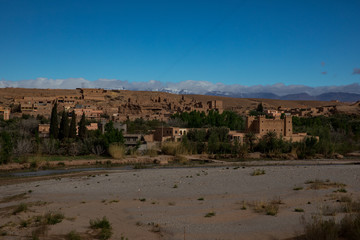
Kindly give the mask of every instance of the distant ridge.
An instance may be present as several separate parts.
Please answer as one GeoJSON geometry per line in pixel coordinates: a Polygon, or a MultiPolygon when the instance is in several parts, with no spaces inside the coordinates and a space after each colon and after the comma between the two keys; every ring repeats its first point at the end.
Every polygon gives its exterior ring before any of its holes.
{"type": "Polygon", "coordinates": [[[261,85],[246,86],[238,84],[232,84],[214,83],[206,81],[187,80],[178,82],[162,82],[154,80],[150,80],[141,82],[133,82],[125,80],[107,79],[101,79],[90,81],[83,78],[52,79],[46,78],[37,78],[26,80],[16,81],[0,80],[0,88],[20,88],[55,89],[96,88],[137,91],[154,91],[178,94],[194,94],[231,97],[240,98],[256,98],[280,100],[313,100],[326,101],[337,100],[343,102],[348,102],[352,103],[360,100],[360,83],[354,83],[346,85],[332,86],[322,86],[312,87],[304,85],[286,85],[282,83],[278,83],[270,85],[261,85]]]}
{"type": "Polygon", "coordinates": [[[303,93],[289,94],[283,96],[275,95],[277,94],[262,92],[264,93],[239,93],[233,94],[235,93],[213,92],[207,92],[206,95],[219,96],[233,97],[240,98],[259,98],[268,99],[291,100],[297,100],[328,101],[337,100],[341,102],[355,102],[360,101],[360,94],[353,93],[339,92],[332,92],[320,94],[316,96],[312,96],[307,93],[303,93]]]}

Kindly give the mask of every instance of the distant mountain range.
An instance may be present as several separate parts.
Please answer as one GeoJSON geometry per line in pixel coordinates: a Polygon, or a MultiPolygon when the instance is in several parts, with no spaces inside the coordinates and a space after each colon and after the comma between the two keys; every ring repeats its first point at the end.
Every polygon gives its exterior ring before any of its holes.
{"type": "Polygon", "coordinates": [[[269,99],[292,100],[309,100],[324,101],[328,101],[337,100],[343,102],[355,102],[360,100],[360,94],[353,93],[339,92],[332,92],[324,93],[314,96],[310,95],[307,93],[303,93],[289,94],[282,96],[277,95],[273,93],[266,92],[252,93],[237,93],[215,92],[208,92],[204,95],[224,96],[228,97],[243,98],[258,98],[269,99]]]}
{"type": "MultiPolygon", "coordinates": [[[[301,93],[289,94],[281,96],[270,92],[241,93],[237,93],[220,91],[210,91],[203,94],[204,95],[219,96],[239,98],[257,98],[268,99],[291,100],[303,100],[324,101],[328,101],[337,100],[341,102],[355,102],[360,101],[360,94],[355,93],[339,92],[328,92],[313,96],[305,92],[301,93]]],[[[167,88],[154,89],[157,91],[178,94],[198,94],[197,92],[193,92],[188,90],[183,90],[167,88]]]]}
{"type": "Polygon", "coordinates": [[[246,86],[238,84],[232,84],[214,83],[206,81],[201,81],[189,80],[178,82],[170,82],[166,83],[154,80],[139,82],[130,82],[125,80],[107,79],[100,79],[91,81],[81,78],[55,79],[41,78],[17,81],[0,81],[0,88],[17,88],[64,89],[87,88],[97,88],[142,91],[158,91],[179,94],[192,94],[209,95],[242,98],[259,98],[270,99],[293,100],[312,100],[325,101],[338,100],[342,102],[355,102],[360,100],[360,83],[355,83],[346,85],[334,86],[326,86],[312,87],[304,85],[286,85],[282,83],[278,83],[270,85],[262,85],[246,86]]]}

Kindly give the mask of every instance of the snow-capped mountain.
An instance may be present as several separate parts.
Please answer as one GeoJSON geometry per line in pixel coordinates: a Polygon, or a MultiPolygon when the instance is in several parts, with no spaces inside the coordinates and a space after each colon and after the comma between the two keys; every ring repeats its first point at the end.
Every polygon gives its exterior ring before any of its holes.
{"type": "Polygon", "coordinates": [[[18,81],[0,81],[0,88],[14,87],[23,88],[39,88],[64,89],[87,88],[98,88],[122,90],[147,91],[158,91],[177,94],[196,94],[244,98],[263,98],[272,99],[295,100],[318,100],[325,101],[336,100],[348,102],[354,102],[360,100],[360,85],[357,83],[339,86],[325,86],[313,87],[302,85],[287,85],[280,83],[269,85],[260,85],[248,86],[237,84],[212,83],[207,81],[200,81],[188,80],[175,83],[173,82],[164,83],[156,80],[152,80],[141,82],[130,82],[125,80],[107,79],[99,79],[94,81],[90,81],[83,78],[53,79],[42,78],[18,81]]]}

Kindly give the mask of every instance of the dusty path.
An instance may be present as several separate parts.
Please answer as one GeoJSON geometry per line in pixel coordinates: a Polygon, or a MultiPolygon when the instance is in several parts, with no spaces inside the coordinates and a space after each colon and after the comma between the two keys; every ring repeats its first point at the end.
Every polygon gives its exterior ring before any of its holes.
{"type": "MultiPolygon", "coordinates": [[[[123,236],[132,239],[282,239],[293,237],[295,233],[303,230],[300,221],[302,214],[307,218],[326,209],[338,207],[340,203],[336,201],[343,196],[348,196],[355,200],[360,198],[360,165],[315,165],[311,166],[287,166],[219,167],[124,170],[116,170],[100,173],[88,173],[81,175],[65,176],[48,179],[10,184],[0,186],[0,232],[6,234],[2,239],[23,239],[19,237],[30,236],[35,227],[30,224],[26,227],[20,227],[22,220],[28,220],[37,215],[42,215],[49,211],[61,211],[66,217],[61,223],[51,226],[39,239],[64,239],[64,235],[75,229],[85,237],[90,235],[89,220],[106,216],[112,224],[114,233],[112,239],[119,239],[123,236]],[[341,186],[331,186],[325,189],[313,190],[304,182],[317,179],[345,184],[346,193],[336,192],[341,186]],[[277,216],[268,216],[260,208],[257,213],[253,208],[274,200],[279,203],[277,216]],[[11,214],[21,201],[28,204],[28,210],[15,215],[11,214]],[[258,168],[265,171],[264,175],[250,176],[258,168]],[[19,199],[3,201],[1,200],[18,194],[19,199]],[[303,213],[295,212],[294,208],[303,209],[303,213]],[[209,213],[214,216],[204,217],[209,213]]],[[[343,213],[336,213],[337,218],[343,213]]]]}

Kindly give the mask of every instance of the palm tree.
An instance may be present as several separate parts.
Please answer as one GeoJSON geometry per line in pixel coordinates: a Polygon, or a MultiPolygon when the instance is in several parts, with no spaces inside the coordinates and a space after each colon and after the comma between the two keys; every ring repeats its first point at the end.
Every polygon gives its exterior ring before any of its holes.
{"type": "Polygon", "coordinates": [[[276,132],[272,131],[270,131],[265,134],[267,135],[264,135],[264,139],[267,144],[267,148],[269,152],[276,150],[277,146],[276,146],[277,144],[276,139],[277,141],[277,136],[276,132]]]}
{"type": "Polygon", "coordinates": [[[255,144],[256,138],[254,133],[253,132],[250,132],[246,133],[244,140],[245,143],[249,145],[250,151],[254,151],[253,150],[255,144]]]}

